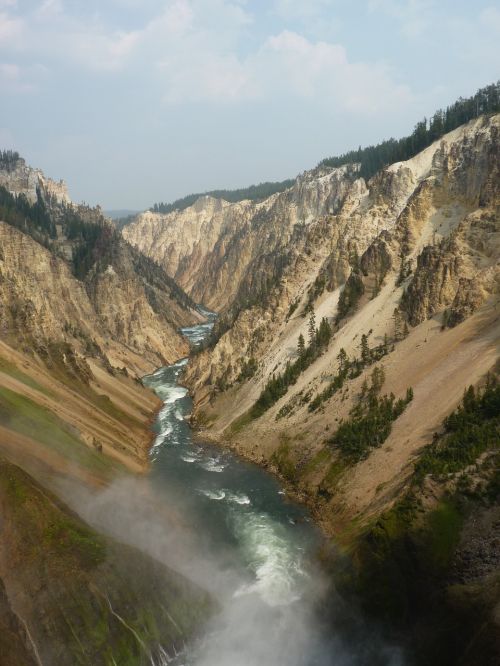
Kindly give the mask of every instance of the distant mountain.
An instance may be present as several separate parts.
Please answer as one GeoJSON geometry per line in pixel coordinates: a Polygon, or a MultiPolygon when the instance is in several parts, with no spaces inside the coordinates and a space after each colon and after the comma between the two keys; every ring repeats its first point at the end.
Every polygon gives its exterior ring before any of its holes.
{"type": "Polygon", "coordinates": [[[136,215],[140,211],[128,209],[116,209],[114,210],[107,210],[103,212],[105,216],[114,220],[127,217],[136,215]]]}
{"type": "Polygon", "coordinates": [[[246,200],[255,201],[263,200],[271,196],[276,193],[282,192],[291,187],[295,181],[291,179],[278,182],[265,182],[244,188],[229,190],[225,189],[208,191],[201,193],[196,193],[188,195],[171,203],[156,203],[151,207],[151,211],[157,213],[167,214],[176,210],[183,210],[191,206],[201,197],[211,197],[217,199],[222,199],[231,203],[235,203],[246,200]]]}

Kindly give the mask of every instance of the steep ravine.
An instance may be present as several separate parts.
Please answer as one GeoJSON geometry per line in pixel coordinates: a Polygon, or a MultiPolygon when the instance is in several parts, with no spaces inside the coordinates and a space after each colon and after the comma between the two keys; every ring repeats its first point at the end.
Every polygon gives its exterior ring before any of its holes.
{"type": "MultiPolygon", "coordinates": [[[[195,398],[194,418],[203,435],[276,472],[311,507],[318,522],[343,545],[358,567],[344,575],[346,593],[359,592],[371,614],[389,617],[414,647],[417,663],[494,663],[498,657],[498,573],[470,574],[470,582],[458,591],[452,570],[460,548],[467,548],[473,534],[464,527],[479,519],[481,503],[489,503],[488,516],[494,516],[499,495],[487,500],[480,494],[469,502],[462,488],[454,488],[459,476],[470,477],[468,466],[455,475],[451,487],[442,474],[429,474],[428,483],[418,494],[422,515],[420,521],[400,521],[399,506],[412,482],[412,470],[461,399],[468,385],[481,386],[494,371],[500,346],[500,320],[498,312],[500,238],[499,115],[481,118],[457,129],[407,162],[391,165],[368,181],[348,181],[349,192],[333,215],[302,220],[294,229],[293,242],[284,237],[282,249],[270,255],[258,251],[248,265],[242,260],[240,289],[211,348],[195,356],[184,377],[195,398]],[[403,400],[411,388],[411,400],[397,416],[378,446],[370,443],[357,457],[343,457],[334,437],[341,424],[356,417],[376,372],[383,377],[379,395],[403,400]],[[312,311],[316,328],[325,316],[332,338],[286,387],[271,382],[299,360],[298,340],[300,333],[309,344],[312,311]],[[372,530],[379,522],[389,541],[380,540],[386,568],[370,559],[372,530]],[[344,352],[352,365],[347,379],[336,385],[344,352]],[[436,568],[429,558],[434,548],[443,548],[445,563],[436,568]],[[436,545],[434,529],[449,531],[450,542],[436,545]],[[436,633],[436,618],[445,613],[450,620],[436,633]],[[261,396],[265,408],[252,411],[261,396]]],[[[254,237],[271,238],[280,224],[286,224],[288,210],[283,216],[259,220],[241,234],[251,248],[254,237]]],[[[492,482],[498,435],[487,450],[473,459],[484,477],[481,484],[492,482]]],[[[305,182],[332,182],[339,174],[334,168],[329,173],[313,172],[305,175],[305,182]]],[[[485,520],[485,543],[495,543],[495,518],[485,520]]],[[[205,264],[231,262],[231,253],[207,256],[205,264]]]]}
{"type": "Polygon", "coordinates": [[[151,426],[161,402],[138,381],[142,375],[187,353],[188,347],[177,327],[204,321],[193,302],[159,267],[126,243],[98,210],[72,204],[63,183],[55,183],[20,160],[0,168],[0,562],[0,662],[9,666],[24,664],[43,666],[162,664],[197,632],[215,608],[204,589],[144,553],[144,548],[124,545],[128,539],[115,540],[80,518],[98,494],[108,492],[118,484],[132,482],[132,472],[142,475],[150,468],[151,426]]]}
{"type": "Polygon", "coordinates": [[[449,133],[410,160],[388,166],[365,182],[356,165],[321,167],[301,175],[292,187],[261,202],[228,203],[208,198],[179,213],[141,216],[124,234],[165,268],[131,248],[96,211],[72,206],[63,183],[53,183],[21,162],[1,180],[10,193],[21,193],[48,214],[48,232],[12,215],[0,225],[0,501],[3,516],[0,568],[2,623],[26,663],[167,663],[218,606],[219,612],[205,633],[175,660],[201,666],[244,665],[242,652],[249,665],[400,664],[404,645],[408,664],[497,664],[500,657],[498,551],[498,362],[500,319],[498,309],[500,236],[499,115],[481,117],[449,133]],[[177,329],[203,320],[192,299],[223,311],[210,344],[190,359],[156,371],[146,381],[157,390],[159,400],[141,386],[137,377],[188,353],[177,329]],[[316,538],[305,511],[287,502],[272,477],[222,450],[220,445],[272,471],[308,506],[334,547],[322,549],[333,579],[322,577],[312,561],[316,538]],[[150,477],[132,480],[123,468],[144,472],[150,467],[148,427],[161,402],[150,477]],[[182,369],[194,402],[177,381],[182,369]],[[200,443],[191,438],[189,420],[198,427],[200,443]],[[175,285],[174,276],[191,296],[175,285]]]}

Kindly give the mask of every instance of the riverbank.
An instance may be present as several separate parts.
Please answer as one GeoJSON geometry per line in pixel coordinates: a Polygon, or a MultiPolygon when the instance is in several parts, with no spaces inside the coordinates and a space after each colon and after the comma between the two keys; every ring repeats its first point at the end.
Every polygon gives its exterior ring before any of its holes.
{"type": "MultiPolygon", "coordinates": [[[[338,514],[332,511],[333,495],[340,501],[342,469],[328,451],[313,463],[333,469],[328,482],[311,485],[315,470],[292,456],[287,439],[282,437],[268,458],[263,457],[264,440],[260,440],[258,448],[239,443],[240,432],[233,430],[228,438],[199,424],[199,407],[192,419],[198,437],[231,449],[275,474],[293,499],[308,506],[315,521],[335,547],[325,549],[321,560],[343,596],[381,630],[387,639],[406,646],[408,664],[457,665],[497,664],[500,657],[500,628],[496,609],[500,598],[499,564],[497,547],[499,535],[498,461],[493,438],[475,464],[455,474],[427,475],[417,482],[407,475],[391,505],[373,509],[371,514],[362,521],[355,515],[349,520],[348,506],[340,504],[338,514]]],[[[496,426],[487,420],[498,416],[498,406],[489,415],[481,415],[481,397],[477,399],[479,424],[484,422],[485,433],[496,426]]],[[[429,450],[424,460],[438,472],[440,455],[429,450]]],[[[446,450],[448,434],[446,428],[433,441],[433,446],[446,450]]],[[[210,423],[210,413],[204,400],[201,421],[210,423]]],[[[487,382],[494,382],[494,368],[477,395],[487,390],[487,382]]],[[[488,389],[486,405],[497,399],[493,389],[488,389]]],[[[465,430],[456,441],[469,441],[465,430]]],[[[471,441],[476,446],[480,436],[476,431],[471,441]]],[[[279,435],[267,432],[268,439],[279,435]]],[[[215,409],[220,410],[220,400],[215,409]]]]}
{"type": "MultiPolygon", "coordinates": [[[[51,349],[45,364],[32,355],[0,342],[0,510],[2,517],[2,537],[0,545],[0,641],[7,666],[39,666],[43,664],[103,666],[162,665],[192,637],[197,634],[214,610],[213,599],[200,587],[145,552],[141,544],[134,548],[126,537],[116,539],[92,516],[82,519],[103,495],[113,494],[119,483],[138,483],[150,468],[151,428],[162,401],[122,370],[112,370],[95,359],[84,360],[67,349],[51,349]]],[[[110,506],[110,514],[116,516],[118,498],[110,506]]]]}

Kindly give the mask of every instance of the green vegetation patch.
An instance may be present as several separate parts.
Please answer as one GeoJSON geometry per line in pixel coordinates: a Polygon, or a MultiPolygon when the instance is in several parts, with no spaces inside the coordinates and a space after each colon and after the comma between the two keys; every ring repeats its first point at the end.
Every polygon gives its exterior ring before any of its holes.
{"type": "Polygon", "coordinates": [[[392,423],[402,414],[406,407],[413,398],[413,392],[410,387],[407,391],[406,396],[397,400],[393,394],[379,397],[379,393],[384,381],[383,369],[375,367],[371,376],[371,384],[370,388],[365,380],[359,401],[351,411],[349,420],[342,422],[333,436],[328,441],[333,448],[338,449],[343,457],[350,462],[357,462],[367,457],[371,449],[381,446],[388,437],[392,429],[392,423]]]}
{"type": "Polygon", "coordinates": [[[8,361],[6,359],[0,358],[0,371],[20,381],[31,388],[46,395],[52,395],[50,391],[42,386],[27,374],[18,368],[15,364],[8,361]]]}
{"type": "Polygon", "coordinates": [[[425,528],[426,532],[425,537],[425,546],[427,550],[427,559],[435,571],[445,570],[450,563],[451,559],[459,540],[464,517],[455,504],[449,500],[445,500],[433,511],[427,516],[425,528]]]}
{"type": "Polygon", "coordinates": [[[281,435],[281,441],[279,447],[272,455],[270,460],[277,468],[280,474],[285,478],[291,481],[295,481],[297,479],[298,473],[297,467],[291,455],[290,444],[290,439],[285,435],[281,435]]]}
{"type": "Polygon", "coordinates": [[[495,379],[491,378],[483,391],[475,391],[472,386],[466,391],[462,404],[444,421],[444,434],[440,437],[437,433],[433,443],[426,447],[415,466],[415,480],[421,484],[427,475],[431,474],[438,477],[459,472],[473,464],[483,452],[500,448],[500,386],[495,379]]]}
{"type": "Polygon", "coordinates": [[[114,541],[97,533],[74,514],[50,492],[42,487],[18,467],[0,459],[0,502],[2,506],[2,520],[6,528],[2,533],[16,572],[16,578],[31,601],[29,618],[43,663],[56,663],[86,666],[135,666],[152,663],[152,656],[157,657],[160,644],[172,654],[175,646],[178,651],[216,608],[206,593],[178,574],[131,547],[114,541]]]}
{"type": "Polygon", "coordinates": [[[245,412],[232,422],[228,429],[228,434],[231,436],[238,434],[239,432],[253,420],[252,410],[248,410],[245,412]]]}
{"type": "Polygon", "coordinates": [[[314,313],[311,313],[309,320],[309,345],[305,346],[305,340],[301,334],[298,340],[298,358],[294,363],[287,362],[284,372],[273,376],[266,384],[258,399],[250,410],[251,418],[258,418],[282,397],[286,394],[289,386],[295,384],[300,374],[308,368],[323,352],[327,348],[332,335],[332,330],[326,318],[322,319],[318,328],[316,329],[314,313]]]}
{"type": "Polygon", "coordinates": [[[108,474],[112,471],[113,465],[110,460],[86,446],[74,433],[69,430],[68,426],[49,410],[37,404],[28,398],[3,387],[0,387],[0,424],[9,429],[31,438],[60,453],[68,459],[79,463],[86,468],[108,474]]]}
{"type": "Polygon", "coordinates": [[[45,542],[51,549],[70,554],[78,559],[81,565],[86,568],[96,566],[105,560],[106,554],[106,547],[104,541],[94,532],[82,524],[77,523],[64,517],[57,517],[47,527],[44,534],[45,542]]]}

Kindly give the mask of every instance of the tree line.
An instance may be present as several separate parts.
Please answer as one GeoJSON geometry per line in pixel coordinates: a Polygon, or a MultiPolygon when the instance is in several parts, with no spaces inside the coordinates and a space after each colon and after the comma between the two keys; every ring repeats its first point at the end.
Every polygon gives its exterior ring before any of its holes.
{"type": "Polygon", "coordinates": [[[183,210],[194,204],[200,196],[210,196],[214,198],[220,198],[231,203],[236,203],[245,200],[249,200],[253,201],[266,199],[276,193],[282,192],[292,186],[294,182],[293,178],[278,182],[265,182],[245,188],[230,190],[225,189],[208,191],[201,193],[190,194],[171,203],[155,203],[150,209],[152,212],[166,214],[178,210],[183,210]]]}
{"type": "Polygon", "coordinates": [[[56,238],[56,227],[43,200],[41,194],[37,189],[37,202],[31,203],[23,193],[16,196],[12,194],[4,187],[0,186],[0,219],[26,233],[45,246],[50,245],[50,240],[56,238]]]}
{"type": "Polygon", "coordinates": [[[297,350],[298,357],[292,364],[289,360],[283,372],[273,376],[266,384],[258,399],[250,410],[251,418],[258,418],[282,397],[286,394],[289,386],[295,384],[300,374],[308,368],[323,352],[328,347],[332,334],[332,329],[326,318],[321,319],[320,326],[316,328],[314,312],[311,312],[308,324],[308,334],[309,342],[307,346],[303,334],[299,334],[297,350]]]}
{"type": "Polygon", "coordinates": [[[380,447],[388,437],[392,429],[392,423],[402,414],[406,407],[413,400],[413,391],[411,387],[407,389],[405,397],[396,400],[394,394],[379,396],[380,392],[385,380],[385,374],[382,367],[375,367],[371,374],[371,385],[367,381],[363,383],[358,401],[351,411],[349,420],[342,422],[333,436],[327,441],[332,447],[339,450],[342,456],[350,462],[357,462],[367,457],[371,448],[380,447]]]}
{"type": "Polygon", "coordinates": [[[460,472],[476,462],[480,455],[487,450],[498,449],[500,445],[500,386],[496,377],[490,376],[484,389],[475,389],[472,385],[465,391],[463,399],[459,407],[444,420],[444,432],[440,435],[436,432],[433,442],[426,447],[415,465],[414,474],[414,481],[421,485],[428,474],[439,476],[460,472]]]}
{"type": "Polygon", "coordinates": [[[387,165],[412,158],[445,134],[481,115],[500,112],[500,81],[480,89],[475,95],[468,98],[461,98],[447,108],[436,111],[430,119],[425,118],[417,123],[413,131],[410,135],[398,140],[391,138],[378,144],[350,151],[339,156],[327,158],[321,162],[319,166],[338,167],[348,164],[360,164],[358,175],[368,180],[387,165]]]}
{"type": "Polygon", "coordinates": [[[9,172],[13,171],[16,167],[20,159],[20,155],[17,151],[7,150],[0,150],[0,169],[9,172]]]}

